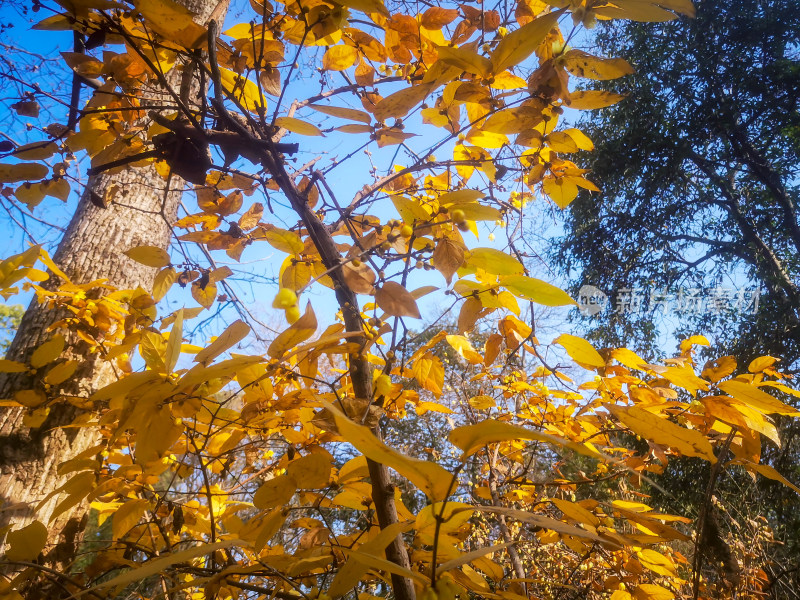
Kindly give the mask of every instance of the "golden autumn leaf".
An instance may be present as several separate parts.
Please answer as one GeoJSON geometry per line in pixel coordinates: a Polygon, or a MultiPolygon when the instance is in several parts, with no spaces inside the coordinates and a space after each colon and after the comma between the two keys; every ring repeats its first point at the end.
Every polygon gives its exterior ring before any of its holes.
{"type": "Polygon", "coordinates": [[[134,499],[124,502],[114,513],[112,519],[112,531],[113,539],[117,540],[121,538],[131,529],[138,524],[150,504],[148,500],[144,499],[134,499]]]}
{"type": "Polygon", "coordinates": [[[217,295],[217,287],[215,283],[210,281],[205,282],[201,280],[192,281],[191,288],[191,295],[202,307],[207,308],[212,307],[217,295]]]}
{"type": "Polygon", "coordinates": [[[710,441],[699,431],[682,427],[665,418],[638,407],[624,407],[607,405],[608,410],[627,427],[640,437],[658,444],[675,448],[683,455],[703,458],[713,463],[717,462],[710,441]]]}
{"type": "Polygon", "coordinates": [[[368,458],[378,463],[386,465],[408,479],[427,495],[434,502],[444,500],[449,494],[452,479],[452,475],[436,463],[421,460],[405,456],[391,448],[375,437],[368,427],[354,423],[333,405],[325,403],[325,409],[332,413],[335,420],[339,435],[368,458]]]}
{"type": "Polygon", "coordinates": [[[317,328],[317,319],[310,302],[308,302],[304,314],[286,330],[277,336],[270,345],[267,352],[270,357],[274,358],[278,358],[290,349],[307,340],[313,335],[317,328]]]}
{"type": "Polygon", "coordinates": [[[293,477],[282,475],[269,480],[260,486],[253,497],[253,504],[258,508],[264,510],[279,507],[289,502],[296,492],[298,485],[293,477]]]}
{"type": "Polygon", "coordinates": [[[330,71],[340,71],[348,69],[355,64],[358,58],[358,53],[357,49],[349,45],[336,45],[328,48],[323,57],[322,62],[323,68],[330,71]]]}
{"type": "Polygon", "coordinates": [[[637,600],[673,600],[675,597],[674,593],[659,585],[642,583],[638,585],[634,591],[633,597],[637,600]]]}
{"type": "Polygon", "coordinates": [[[33,353],[30,358],[30,364],[35,368],[39,368],[53,361],[61,355],[67,342],[62,334],[56,334],[39,346],[33,353]]]}
{"type": "Polygon", "coordinates": [[[389,315],[397,317],[410,317],[419,319],[421,316],[416,301],[409,291],[400,284],[396,282],[388,281],[375,290],[375,300],[379,307],[389,315]]]}
{"type": "Polygon", "coordinates": [[[380,121],[385,121],[390,118],[402,118],[413,108],[425,99],[430,92],[432,87],[430,84],[421,84],[416,86],[404,88],[380,100],[374,108],[373,113],[376,119],[380,121]]]}
{"type": "Polygon", "coordinates": [[[38,520],[35,520],[21,529],[14,530],[8,533],[5,540],[9,547],[5,553],[6,559],[10,561],[34,561],[45,546],[47,539],[48,532],[47,527],[38,520]]]}
{"type": "Polygon", "coordinates": [[[564,209],[577,197],[579,189],[577,184],[571,178],[563,177],[549,177],[543,180],[542,185],[544,191],[560,208],[564,209]]]}
{"type": "Polygon", "coordinates": [[[790,416],[800,416],[800,412],[757,387],[747,382],[736,380],[730,380],[719,383],[718,387],[723,391],[745,404],[750,406],[766,414],[778,414],[790,416]]]}
{"type": "Polygon", "coordinates": [[[577,363],[585,368],[601,368],[605,366],[606,362],[603,358],[594,348],[589,342],[582,338],[568,334],[562,334],[556,338],[553,342],[562,346],[570,357],[577,363]]]}
{"type": "Polygon", "coordinates": [[[48,175],[49,171],[48,166],[37,163],[17,163],[15,164],[0,164],[0,183],[8,183],[26,180],[31,181],[40,180],[48,175]]]}
{"type": "Polygon", "coordinates": [[[316,126],[303,120],[292,117],[278,117],[275,121],[276,125],[297,134],[307,136],[322,136],[324,135],[320,129],[316,126]]]}
{"type": "Polygon", "coordinates": [[[245,338],[250,332],[250,327],[243,320],[237,320],[232,324],[210,344],[203,349],[195,356],[194,361],[203,365],[207,365],[221,354],[245,338]]]}
{"type": "Polygon", "coordinates": [[[565,292],[559,288],[541,280],[534,278],[521,275],[511,275],[500,280],[501,285],[518,297],[548,306],[576,305],[577,303],[565,292]]]}
{"type": "Polygon", "coordinates": [[[502,276],[518,275],[524,273],[524,266],[514,257],[505,252],[492,248],[476,248],[470,250],[466,258],[466,263],[492,274],[502,276]]]}
{"type": "Polygon", "coordinates": [[[143,245],[129,249],[123,253],[131,259],[143,265],[155,268],[161,268],[167,266],[170,262],[170,257],[166,250],[159,247],[143,245]]]}
{"type": "Polygon", "coordinates": [[[29,368],[26,364],[6,359],[0,359],[0,372],[5,373],[15,373],[26,372],[29,368]]]}
{"type": "Polygon", "coordinates": [[[243,108],[251,112],[256,112],[266,109],[266,100],[260,92],[258,85],[249,79],[233,71],[220,67],[220,82],[226,94],[242,105],[243,108]]]}
{"type": "Polygon", "coordinates": [[[287,474],[295,480],[300,488],[307,489],[321,488],[327,486],[331,478],[332,462],[332,458],[330,454],[324,451],[307,455],[303,457],[296,459],[289,464],[287,468],[287,474]]]}
{"type": "Polygon", "coordinates": [[[619,94],[604,90],[580,90],[571,93],[567,104],[571,108],[579,110],[591,110],[609,107],[617,103],[627,97],[623,94],[619,94]]]}
{"type": "Polygon", "coordinates": [[[502,38],[491,55],[491,70],[493,74],[498,74],[520,63],[533,53],[542,42],[550,31],[556,24],[562,10],[541,16],[502,38]]]}
{"type": "Polygon", "coordinates": [[[361,122],[367,125],[371,123],[372,119],[370,115],[366,112],[350,108],[329,105],[313,104],[309,104],[308,107],[327,115],[361,122]]]}
{"type": "Polygon", "coordinates": [[[570,50],[561,57],[561,62],[567,70],[574,75],[581,77],[597,80],[606,80],[615,79],[633,73],[634,71],[630,64],[624,59],[620,58],[604,58],[593,56],[581,50],[570,50]]]}
{"type": "Polygon", "coordinates": [[[271,246],[280,251],[290,254],[297,254],[303,251],[304,245],[299,236],[294,232],[278,228],[271,228],[264,233],[263,236],[271,246]]]}

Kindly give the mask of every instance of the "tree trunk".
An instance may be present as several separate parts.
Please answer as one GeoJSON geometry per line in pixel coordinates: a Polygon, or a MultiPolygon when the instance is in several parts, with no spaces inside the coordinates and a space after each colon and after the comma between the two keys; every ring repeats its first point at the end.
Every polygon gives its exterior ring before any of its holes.
{"type": "MultiPolygon", "coordinates": [[[[130,260],[123,252],[133,247],[147,245],[168,249],[184,182],[173,175],[168,188],[164,180],[150,164],[143,168],[127,168],[116,174],[91,177],[54,257],[55,262],[74,283],[84,283],[103,278],[118,289],[151,288],[155,270],[130,260]],[[102,197],[115,187],[114,203],[101,209],[90,200],[93,193],[102,197]]],[[[99,434],[90,427],[66,428],[82,411],[71,404],[64,402],[53,406],[43,425],[32,429],[23,424],[27,408],[4,408],[0,415],[0,526],[11,523],[17,528],[36,518],[48,526],[49,561],[64,565],[74,553],[87,511],[85,503],[65,510],[50,522],[60,498],[55,496],[36,512],[35,505],[68,480],[58,474],[58,464],[81,453],[94,454],[93,448],[99,441],[99,434]]],[[[25,362],[36,348],[53,334],[48,328],[64,315],[40,305],[35,298],[26,311],[7,354],[8,359],[25,362]]],[[[87,356],[84,344],[77,337],[67,335],[68,352],[84,361],[63,393],[84,398],[115,379],[113,366],[95,355],[87,356]]],[[[195,21],[205,25],[211,15],[222,20],[229,0],[178,0],[195,13],[195,21]]],[[[16,390],[29,388],[27,376],[0,376],[0,399],[12,398],[16,390]]],[[[167,75],[173,89],[180,90],[181,71],[177,68],[167,75]]],[[[199,93],[199,82],[193,86],[199,93]]]]}

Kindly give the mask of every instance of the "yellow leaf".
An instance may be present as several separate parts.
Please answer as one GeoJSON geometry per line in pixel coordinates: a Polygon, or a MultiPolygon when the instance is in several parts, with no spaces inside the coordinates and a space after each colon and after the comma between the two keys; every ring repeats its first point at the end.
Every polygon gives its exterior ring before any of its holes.
{"type": "Polygon", "coordinates": [[[373,295],[375,290],[374,285],[377,277],[374,271],[365,263],[361,263],[356,267],[352,261],[342,265],[342,275],[346,283],[355,293],[373,295]]]}
{"type": "Polygon", "coordinates": [[[14,393],[14,401],[29,408],[34,408],[43,404],[47,401],[47,397],[42,390],[34,389],[24,389],[26,390],[21,390],[14,393]]]}
{"type": "Polygon", "coordinates": [[[125,586],[131,583],[142,581],[153,575],[165,572],[167,568],[175,564],[187,562],[204,555],[208,555],[218,550],[241,544],[241,540],[232,539],[209,544],[203,544],[183,550],[172,552],[161,557],[144,562],[140,567],[126,571],[119,575],[75,594],[73,597],[77,598],[107,587],[125,586]]]}
{"type": "Polygon", "coordinates": [[[373,113],[376,119],[380,121],[385,121],[390,118],[399,118],[403,117],[415,106],[424,100],[432,89],[432,85],[428,84],[420,84],[420,85],[409,87],[405,87],[394,93],[380,100],[374,108],[373,113]]]}
{"type": "Polygon", "coordinates": [[[191,295],[202,307],[207,308],[213,305],[215,299],[217,294],[217,287],[215,283],[209,281],[203,285],[201,280],[195,280],[191,286],[191,295]]]}
{"type": "Polygon", "coordinates": [[[676,596],[667,589],[661,586],[653,584],[639,584],[634,592],[633,596],[638,600],[673,600],[676,596]]]}
{"type": "Polygon", "coordinates": [[[16,164],[0,164],[0,183],[8,183],[26,180],[31,181],[40,180],[48,175],[49,171],[47,166],[37,163],[18,163],[16,164]]]}
{"type": "Polygon", "coordinates": [[[363,454],[373,461],[390,467],[409,480],[428,496],[431,501],[436,502],[444,500],[448,496],[453,478],[451,474],[436,463],[417,459],[405,456],[391,448],[375,437],[368,427],[354,423],[335,407],[328,403],[324,403],[326,409],[333,414],[339,435],[363,454]]]}
{"type": "Polygon", "coordinates": [[[500,282],[502,286],[518,297],[547,306],[577,305],[577,303],[573,300],[563,291],[559,288],[541,280],[521,275],[514,275],[503,278],[500,282]]]}
{"type": "Polygon", "coordinates": [[[9,532],[6,538],[6,543],[10,546],[6,551],[5,558],[10,561],[32,561],[36,559],[46,544],[48,531],[46,526],[37,519],[21,529],[9,532]]]}
{"type": "Polygon", "coordinates": [[[327,115],[361,122],[369,125],[372,120],[371,116],[366,112],[354,109],[342,107],[316,104],[309,104],[308,107],[327,115]]]}
{"type": "Polygon", "coordinates": [[[338,549],[351,559],[362,563],[372,569],[399,575],[403,577],[415,580],[417,583],[423,586],[430,582],[420,572],[412,571],[384,558],[368,554],[362,554],[357,551],[342,547],[338,549]]]}
{"type": "Polygon", "coordinates": [[[322,63],[323,69],[331,71],[340,71],[345,70],[354,65],[358,57],[358,51],[354,47],[347,45],[330,46],[322,58],[322,63]]]}
{"type": "Polygon", "coordinates": [[[498,74],[494,77],[490,86],[493,89],[500,89],[504,90],[515,89],[520,89],[526,87],[527,85],[526,81],[522,78],[512,74],[507,71],[498,74]]]}
{"type": "Polygon", "coordinates": [[[570,50],[561,57],[562,64],[569,72],[577,76],[597,80],[608,80],[618,78],[633,73],[634,71],[630,64],[624,59],[620,58],[606,58],[596,57],[580,50],[570,50]]]}
{"type": "Polygon", "coordinates": [[[174,369],[180,356],[183,339],[183,329],[184,311],[182,307],[178,311],[167,341],[165,356],[165,367],[167,373],[171,373],[174,369]]]}
{"type": "Polygon", "coordinates": [[[438,60],[447,65],[455,67],[463,71],[483,77],[488,77],[492,69],[492,64],[489,59],[480,55],[473,51],[466,48],[456,48],[445,46],[441,46],[437,48],[438,56],[438,60]]]}
{"type": "Polygon", "coordinates": [[[163,298],[178,279],[178,275],[175,269],[170,266],[159,271],[154,278],[152,295],[154,300],[158,302],[163,298]]]}
{"type": "Polygon", "coordinates": [[[673,447],[683,455],[703,458],[713,463],[717,462],[710,441],[700,431],[687,429],[639,407],[624,407],[608,405],[608,409],[612,414],[637,435],[642,438],[660,445],[673,447]]]}
{"type": "Polygon", "coordinates": [[[312,124],[293,117],[278,117],[275,121],[276,125],[294,133],[307,136],[322,136],[324,135],[319,128],[312,124]]]}
{"type": "MultiPolygon", "coordinates": [[[[42,141],[34,142],[20,146],[13,151],[12,156],[20,160],[42,160],[50,157],[58,150],[58,146],[54,142],[42,141]]],[[[86,56],[82,54],[80,56],[86,56]]]]}
{"type": "Polygon", "coordinates": [[[374,130],[371,125],[361,124],[345,124],[334,128],[335,131],[351,134],[357,134],[370,133],[374,130]]]}
{"type": "Polygon", "coordinates": [[[572,179],[567,177],[549,177],[543,180],[542,185],[544,192],[562,209],[566,208],[578,195],[578,187],[572,179]]]}
{"type": "MultiPolygon", "coordinates": [[[[350,559],[339,569],[327,590],[327,594],[335,599],[349,593],[370,568],[352,555],[350,559]]],[[[412,523],[394,523],[381,530],[373,537],[358,547],[354,554],[376,556],[383,554],[385,548],[402,533],[410,529],[412,523]]]]}
{"type": "Polygon", "coordinates": [[[112,520],[112,531],[114,540],[121,539],[131,529],[138,524],[141,518],[149,506],[149,501],[145,499],[135,499],[124,502],[114,513],[112,520]]]}
{"type": "Polygon", "coordinates": [[[200,48],[207,37],[205,28],[192,21],[193,14],[184,6],[172,0],[136,0],[134,4],[136,8],[147,21],[148,26],[168,40],[188,49],[200,48]]]}
{"type": "Polygon", "coordinates": [[[517,542],[513,541],[490,546],[482,547],[447,561],[438,566],[436,570],[437,574],[443,573],[464,565],[488,554],[504,549],[517,542]]]}
{"type": "Polygon", "coordinates": [[[16,373],[25,372],[28,370],[28,366],[23,363],[5,359],[0,359],[0,372],[7,373],[16,373]]]}
{"type": "Polygon", "coordinates": [[[518,275],[524,273],[524,267],[517,259],[502,251],[492,248],[475,248],[468,253],[467,264],[468,264],[492,274],[502,276],[518,275]]]}
{"type": "Polygon", "coordinates": [[[574,142],[577,147],[581,150],[590,151],[594,149],[594,144],[583,132],[575,128],[568,128],[562,132],[570,137],[574,142]]]}
{"type": "Polygon", "coordinates": [[[327,452],[323,450],[297,459],[288,464],[287,471],[288,475],[294,478],[300,488],[305,489],[311,489],[322,488],[328,485],[331,476],[332,458],[327,452]]]}
{"type": "Polygon", "coordinates": [[[30,360],[31,365],[35,368],[39,368],[55,360],[63,352],[65,345],[65,338],[60,334],[55,334],[53,337],[38,347],[32,354],[30,360]]]}
{"type": "Polygon", "coordinates": [[[317,320],[310,302],[308,302],[305,312],[299,319],[286,330],[281,333],[277,337],[270,345],[268,349],[268,355],[273,358],[280,358],[285,352],[310,338],[317,329],[317,320]]]}
{"type": "Polygon", "coordinates": [[[498,74],[520,63],[533,53],[544,40],[547,35],[556,24],[563,10],[541,16],[502,38],[491,55],[491,70],[494,74],[498,74]]]}
{"type": "Polygon", "coordinates": [[[170,262],[169,254],[162,248],[154,246],[139,246],[125,251],[124,254],[133,260],[148,267],[159,268],[167,266],[170,262]]]}
{"type": "Polygon", "coordinates": [[[220,82],[225,92],[228,96],[237,100],[246,110],[258,113],[260,108],[266,109],[266,99],[261,96],[258,86],[250,80],[234,72],[224,68],[220,68],[220,82]]]}
{"type": "Polygon", "coordinates": [[[742,381],[734,380],[730,380],[718,384],[719,388],[743,403],[748,405],[766,414],[778,414],[790,416],[800,416],[800,412],[792,407],[787,405],[753,385],[742,381]]]}
{"type": "Polygon", "coordinates": [[[741,459],[732,462],[735,464],[740,464],[749,470],[756,472],[772,480],[782,483],[800,495],[800,487],[792,483],[771,466],[764,464],[758,464],[751,461],[741,459]]]}
{"type": "Polygon", "coordinates": [[[491,396],[483,395],[479,395],[469,399],[468,402],[470,406],[478,410],[490,409],[496,406],[496,402],[491,396]]]}
{"type": "Polygon", "coordinates": [[[412,373],[421,387],[431,392],[437,396],[441,395],[444,382],[444,370],[440,359],[428,351],[415,360],[412,369],[412,373]]]}
{"type": "Polygon", "coordinates": [[[202,350],[195,356],[194,361],[202,364],[207,365],[225,351],[236,344],[247,336],[250,332],[250,328],[243,320],[238,320],[233,323],[208,346],[202,350]]]}
{"type": "Polygon", "coordinates": [[[396,282],[387,281],[380,288],[376,289],[375,295],[375,299],[378,306],[389,315],[398,317],[402,317],[406,316],[419,319],[421,316],[414,297],[400,284],[396,282]]]}
{"type": "Polygon", "coordinates": [[[671,559],[651,549],[644,549],[637,552],[637,556],[643,566],[659,575],[667,577],[678,577],[675,565],[671,559]]]}
{"type": "Polygon", "coordinates": [[[521,439],[540,441],[561,446],[573,447],[571,442],[552,435],[512,424],[491,419],[488,419],[476,424],[458,427],[452,430],[448,436],[451,443],[463,451],[462,460],[488,444],[497,442],[521,439]]]}
{"type": "Polygon", "coordinates": [[[751,361],[748,367],[748,371],[751,373],[759,373],[770,367],[779,361],[780,359],[775,357],[769,356],[763,356],[755,359],[751,361]]]}
{"type": "Polygon", "coordinates": [[[512,519],[570,536],[585,538],[608,543],[613,543],[606,539],[602,538],[594,532],[582,529],[542,515],[536,514],[532,512],[513,509],[509,508],[488,506],[474,506],[469,510],[476,510],[487,513],[503,515],[512,519]]]}
{"type": "Polygon", "coordinates": [[[432,412],[446,414],[455,414],[455,411],[437,402],[420,401],[415,404],[415,410],[418,416],[422,416],[428,412],[432,412]]]}
{"type": "Polygon", "coordinates": [[[342,0],[339,4],[362,12],[368,15],[371,13],[377,13],[388,17],[389,13],[382,0],[342,0]]]}
{"type": "Polygon", "coordinates": [[[607,363],[603,358],[594,348],[589,342],[582,338],[568,334],[562,334],[552,342],[561,345],[575,362],[587,369],[604,367],[607,363]]]}
{"type": "Polygon", "coordinates": [[[268,230],[264,233],[264,237],[271,246],[280,251],[290,254],[298,254],[303,251],[304,245],[299,236],[294,232],[278,228],[268,230]]]}
{"type": "Polygon", "coordinates": [[[44,382],[50,385],[59,385],[71,377],[75,372],[80,363],[79,361],[71,360],[57,365],[50,369],[44,378],[44,382]]]}
{"type": "Polygon", "coordinates": [[[626,97],[625,95],[602,90],[583,90],[570,93],[569,103],[565,103],[571,108],[579,110],[590,110],[603,108],[614,105],[626,97]]]}
{"type": "Polygon", "coordinates": [[[474,349],[466,337],[459,335],[447,335],[446,340],[454,350],[471,364],[479,364],[483,362],[483,357],[477,352],[474,349]]]}
{"type": "Polygon", "coordinates": [[[282,475],[269,480],[261,485],[253,497],[253,504],[260,509],[271,509],[288,503],[294,495],[298,486],[294,479],[286,475],[282,475]]]}
{"type": "Polygon", "coordinates": [[[692,368],[686,366],[677,367],[670,367],[660,373],[660,376],[677,386],[687,390],[694,396],[697,390],[708,390],[709,386],[708,382],[696,376],[692,368]]]}
{"type": "Polygon", "coordinates": [[[567,518],[580,523],[594,527],[600,525],[600,521],[598,517],[580,504],[562,499],[554,498],[549,501],[554,504],[567,518]]]}

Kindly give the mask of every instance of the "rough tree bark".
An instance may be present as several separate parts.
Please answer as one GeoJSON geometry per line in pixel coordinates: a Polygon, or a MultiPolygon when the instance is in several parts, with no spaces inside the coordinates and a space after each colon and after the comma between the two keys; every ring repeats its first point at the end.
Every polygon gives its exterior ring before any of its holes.
{"type": "MultiPolygon", "coordinates": [[[[54,257],[55,262],[74,283],[86,283],[103,277],[119,289],[150,288],[155,270],[130,260],[122,252],[136,246],[149,245],[166,249],[170,241],[172,224],[176,219],[183,181],[173,175],[168,186],[152,165],[144,168],[127,168],[116,174],[91,177],[54,257]],[[116,185],[115,201],[107,208],[100,208],[91,201],[92,192],[102,197],[116,185]]],[[[68,403],[54,405],[45,423],[34,429],[24,427],[23,420],[27,409],[4,408],[0,415],[0,525],[12,522],[19,525],[36,518],[48,526],[50,555],[61,565],[72,554],[83,527],[87,508],[83,505],[72,507],[50,522],[59,500],[56,496],[34,513],[34,508],[48,494],[67,480],[58,473],[59,463],[81,453],[91,454],[99,439],[93,428],[64,428],[80,414],[80,409],[68,403]]],[[[60,317],[57,311],[47,310],[34,299],[28,308],[7,354],[7,358],[24,362],[38,346],[52,335],[48,328],[60,317]]],[[[87,359],[77,338],[68,336],[69,352],[86,360],[65,391],[69,395],[84,397],[115,379],[114,366],[97,358],[87,359]]],[[[178,0],[194,13],[196,22],[206,24],[212,14],[223,19],[229,0],[178,0]]],[[[12,398],[16,390],[26,389],[25,377],[0,377],[0,399],[12,398]]],[[[173,90],[180,90],[181,72],[177,68],[166,75],[173,90]]],[[[195,82],[195,95],[200,85],[195,82]]]]}

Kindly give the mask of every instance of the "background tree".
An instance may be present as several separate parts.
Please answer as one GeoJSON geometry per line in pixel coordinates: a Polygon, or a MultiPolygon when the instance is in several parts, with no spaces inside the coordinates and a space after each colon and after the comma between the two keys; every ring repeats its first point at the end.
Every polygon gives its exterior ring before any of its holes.
{"type": "MultiPolygon", "coordinates": [[[[800,97],[800,17],[790,1],[697,2],[697,19],[681,19],[667,23],[615,23],[603,25],[596,40],[603,51],[628,58],[638,69],[626,78],[627,98],[612,107],[599,111],[582,124],[597,147],[586,162],[602,193],[580,195],[566,215],[566,232],[550,256],[570,275],[574,290],[590,284],[610,294],[609,309],[581,320],[593,339],[610,346],[628,344],[653,355],[664,351],[658,347],[668,330],[707,332],[714,345],[710,355],[727,354],[738,356],[740,368],[760,353],[782,358],[790,372],[796,370],[800,352],[798,277],[800,273],[800,221],[797,214],[799,157],[800,97]],[[719,311],[712,304],[718,290],[761,289],[757,306],[748,297],[736,311],[737,297],[722,292],[719,311]],[[691,292],[692,288],[708,302],[680,311],[678,291],[691,292]],[[637,311],[623,290],[645,300],[637,311]]],[[[745,527],[755,516],[746,507],[771,505],[769,523],[784,546],[771,546],[775,597],[793,597],[797,588],[797,543],[799,527],[795,494],[786,495],[767,483],[730,478],[720,481],[720,499],[729,511],[719,518],[722,530],[745,527]]],[[[692,461],[675,461],[658,481],[679,500],[654,489],[669,511],[682,502],[692,503],[706,492],[691,483],[708,477],[692,461]]],[[[796,423],[784,423],[784,447],[766,446],[763,459],[791,477],[798,455],[796,423]]]]}
{"type": "Polygon", "coordinates": [[[669,293],[670,311],[676,310],[678,289],[703,288],[703,296],[712,299],[716,286],[736,290],[760,286],[761,295],[755,312],[750,298],[745,298],[740,310],[730,310],[738,300],[729,294],[720,298],[720,311],[709,302],[698,310],[685,310],[680,321],[683,331],[712,331],[716,349],[742,357],[773,353],[792,365],[800,356],[797,279],[800,268],[800,223],[798,219],[798,126],[800,18],[789,0],[746,0],[742,2],[697,2],[697,18],[647,24],[622,22],[603,25],[596,40],[603,51],[628,57],[638,70],[626,78],[627,99],[585,121],[588,134],[600,150],[586,157],[602,193],[581,195],[567,215],[567,231],[552,258],[572,275],[575,289],[587,283],[613,294],[611,309],[585,322],[607,344],[633,343],[652,352],[662,305],[626,313],[613,312],[622,289],[669,293]]]}
{"type": "MultiPolygon", "coordinates": [[[[127,257],[125,251],[143,244],[167,251],[172,237],[172,224],[176,221],[184,183],[177,175],[164,180],[152,165],[140,169],[124,168],[113,174],[101,173],[89,177],[76,209],[53,258],[55,263],[73,284],[80,285],[104,278],[115,288],[151,290],[155,269],[127,257]]],[[[77,455],[91,448],[98,440],[97,434],[89,429],[66,430],[62,428],[83,412],[79,407],[63,403],[35,427],[27,426],[24,409],[4,408],[0,414],[0,494],[3,503],[23,511],[21,515],[9,510],[3,513],[2,520],[32,515],[29,510],[66,480],[58,473],[58,457],[77,455]]],[[[65,317],[65,313],[52,310],[35,298],[24,313],[6,355],[10,360],[27,361],[34,350],[51,336],[51,327],[65,317]]],[[[61,391],[68,396],[87,396],[117,378],[114,365],[96,354],[83,361],[61,391]]],[[[80,505],[66,512],[50,527],[52,545],[60,542],[56,552],[60,560],[70,558],[88,506],[80,505]]],[[[194,104],[200,93],[200,79],[190,62],[161,75],[173,90],[183,90],[183,100],[194,104]]],[[[198,23],[224,18],[228,3],[212,0],[180,0],[198,23]]],[[[67,127],[76,127],[81,102],[80,87],[84,84],[99,90],[100,82],[75,73],[67,127]]],[[[0,396],[9,398],[32,384],[30,378],[19,374],[0,374],[0,396]]],[[[157,105],[170,97],[163,88],[157,90],[150,81],[131,82],[145,100],[144,105],[157,105]]],[[[77,357],[89,355],[86,342],[74,334],[67,338],[67,353],[77,357]]],[[[30,208],[42,200],[48,191],[40,187],[31,189],[25,201],[30,208]]],[[[75,31],[77,43],[75,61],[81,61],[87,31],[75,31]]],[[[54,497],[37,512],[45,521],[56,507],[58,498],[54,497]]],[[[93,140],[87,140],[89,156],[104,150],[93,140]]],[[[118,101],[130,110],[137,106],[122,97],[118,101]]],[[[142,125],[133,118],[125,125],[134,130],[142,125]]],[[[54,185],[70,185],[56,175],[52,180],[54,185]]],[[[96,32],[92,48],[103,44],[96,32]]],[[[113,86],[106,85],[104,92],[113,94],[113,86]]],[[[58,280],[52,279],[49,287],[55,288],[58,280]]],[[[35,94],[26,101],[35,103],[35,94]]],[[[85,110],[91,113],[92,103],[85,110]]]]}

